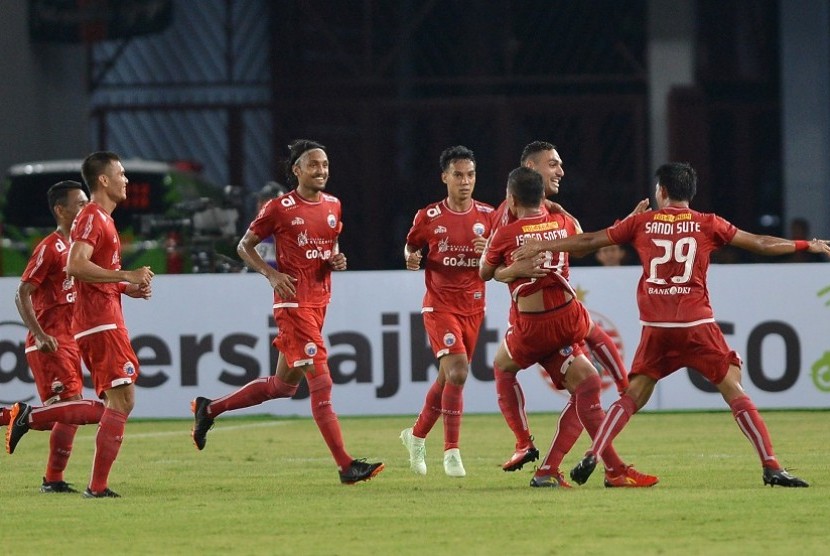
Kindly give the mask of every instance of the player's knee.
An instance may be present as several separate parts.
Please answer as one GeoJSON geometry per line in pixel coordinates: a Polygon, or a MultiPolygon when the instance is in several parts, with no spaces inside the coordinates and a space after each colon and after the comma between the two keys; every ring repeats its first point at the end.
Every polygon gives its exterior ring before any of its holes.
{"type": "Polygon", "coordinates": [[[327,390],[331,390],[333,382],[330,375],[326,373],[327,374],[321,374],[314,376],[308,377],[308,384],[310,393],[316,393],[320,391],[327,390]]]}

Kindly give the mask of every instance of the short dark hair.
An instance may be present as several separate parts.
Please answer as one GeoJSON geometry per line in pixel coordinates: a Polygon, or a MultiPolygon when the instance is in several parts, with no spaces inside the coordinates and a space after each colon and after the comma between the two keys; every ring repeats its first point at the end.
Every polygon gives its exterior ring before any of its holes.
{"type": "Polygon", "coordinates": [[[439,158],[439,162],[442,173],[443,172],[447,171],[451,163],[456,160],[469,160],[475,164],[476,162],[474,152],[470,149],[462,145],[456,145],[445,149],[441,154],[439,158]]]}
{"type": "Polygon", "coordinates": [[[548,142],[542,141],[533,141],[524,147],[520,159],[520,165],[524,165],[528,159],[541,152],[548,151],[556,149],[556,146],[548,142]]]}
{"type": "Polygon", "coordinates": [[[298,181],[292,169],[302,155],[309,150],[319,149],[326,152],[326,147],[316,141],[305,139],[297,139],[288,144],[289,156],[286,162],[285,172],[288,183],[293,186],[298,185],[298,181]]]}
{"type": "Polygon", "coordinates": [[[515,197],[519,205],[530,208],[539,206],[544,198],[545,194],[545,190],[543,180],[541,174],[532,169],[525,166],[521,166],[511,171],[508,176],[507,188],[509,193],[515,197]]]}
{"type": "Polygon", "coordinates": [[[654,174],[658,180],[658,184],[666,189],[669,198],[676,201],[682,201],[691,202],[696,193],[697,177],[695,170],[687,163],[672,162],[661,165],[654,174]]]}
{"type": "Polygon", "coordinates": [[[68,192],[75,189],[84,191],[84,186],[80,182],[69,180],[65,180],[52,185],[47,192],[47,198],[50,210],[55,218],[57,219],[57,215],[55,209],[56,205],[66,206],[68,198],[68,192]]]}
{"type": "Polygon", "coordinates": [[[108,151],[98,151],[90,154],[83,160],[81,171],[82,177],[90,192],[95,191],[98,186],[98,177],[106,173],[107,167],[112,163],[120,160],[119,156],[115,153],[108,151]]]}

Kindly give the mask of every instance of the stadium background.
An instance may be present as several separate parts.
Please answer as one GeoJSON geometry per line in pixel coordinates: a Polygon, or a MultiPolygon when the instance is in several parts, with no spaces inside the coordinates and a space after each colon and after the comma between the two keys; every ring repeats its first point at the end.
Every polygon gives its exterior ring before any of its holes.
{"type": "Polygon", "coordinates": [[[127,157],[194,161],[210,179],[256,191],[268,180],[283,179],[277,164],[287,142],[298,135],[318,139],[329,147],[332,166],[330,190],[344,201],[344,246],[352,269],[400,269],[400,247],[414,211],[442,194],[436,157],[445,146],[461,143],[475,150],[480,165],[476,197],[495,204],[503,197],[503,182],[525,142],[547,139],[559,145],[567,170],[560,199],[590,230],[609,224],[651,191],[653,168],[667,159],[690,161],[702,177],[696,208],[717,211],[747,230],[785,234],[791,217],[806,217],[816,235],[830,236],[830,9],[824,0],[775,1],[641,0],[566,2],[363,1],[355,2],[236,0],[146,0],[83,2],[9,0],[2,5],[0,85],[0,169],[22,161],[82,157],[93,149],[112,149],[127,157]]]}

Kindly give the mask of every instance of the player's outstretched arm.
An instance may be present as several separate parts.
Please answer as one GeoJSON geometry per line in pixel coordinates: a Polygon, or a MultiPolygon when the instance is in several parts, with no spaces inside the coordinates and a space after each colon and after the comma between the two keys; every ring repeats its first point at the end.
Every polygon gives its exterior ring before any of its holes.
{"type": "Polygon", "coordinates": [[[579,234],[560,239],[540,241],[532,240],[527,242],[513,252],[513,256],[514,260],[521,260],[535,257],[540,253],[547,251],[556,252],[572,252],[582,254],[587,254],[612,243],[604,229],[596,232],[591,232],[579,234]]]}
{"type": "Polygon", "coordinates": [[[814,239],[809,241],[805,240],[793,240],[767,235],[759,235],[744,231],[739,229],[729,245],[741,248],[760,255],[773,256],[791,254],[797,251],[808,251],[812,253],[820,253],[830,257],[830,247],[827,240],[814,239]]]}

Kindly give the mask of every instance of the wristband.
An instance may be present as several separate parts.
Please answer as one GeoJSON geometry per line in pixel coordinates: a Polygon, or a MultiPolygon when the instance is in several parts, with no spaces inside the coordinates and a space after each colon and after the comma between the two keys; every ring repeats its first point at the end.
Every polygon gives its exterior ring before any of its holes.
{"type": "Polygon", "coordinates": [[[809,248],[809,244],[810,242],[806,240],[795,240],[794,243],[795,251],[804,251],[808,249],[809,248]]]}

